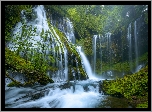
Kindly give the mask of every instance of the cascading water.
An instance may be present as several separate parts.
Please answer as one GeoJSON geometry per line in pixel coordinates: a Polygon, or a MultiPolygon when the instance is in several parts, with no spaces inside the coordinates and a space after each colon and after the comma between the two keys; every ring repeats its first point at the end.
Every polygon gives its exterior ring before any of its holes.
{"type": "Polygon", "coordinates": [[[134,32],[135,44],[135,54],[136,62],[136,66],[138,66],[138,43],[137,39],[138,41],[137,37],[138,38],[136,30],[136,20],[134,23],[134,32]]]}
{"type": "Polygon", "coordinates": [[[59,83],[49,84],[45,86],[41,87],[23,88],[12,88],[10,89],[6,88],[6,93],[5,102],[6,108],[97,108],[100,104],[101,106],[101,102],[106,96],[101,95],[101,91],[99,88],[99,83],[97,82],[91,81],[85,80],[87,81],[72,82],[72,81],[68,83],[59,83]]]}
{"type": "MultiPolygon", "coordinates": [[[[30,36],[33,38],[28,38],[28,41],[32,43],[32,47],[30,48],[36,48],[40,50],[37,52],[42,52],[42,48],[37,45],[37,44],[42,45],[44,45],[46,49],[43,49],[43,53],[46,53],[48,56],[49,50],[51,47],[52,49],[53,55],[56,59],[56,64],[59,69],[53,76],[52,79],[55,81],[64,81],[68,80],[68,71],[67,64],[68,66],[67,55],[67,51],[65,45],[63,45],[59,37],[56,33],[53,27],[50,28],[52,28],[50,31],[47,21],[46,14],[42,5],[37,6],[39,7],[34,8],[35,15],[37,18],[33,20],[29,21],[26,20],[26,16],[24,14],[22,10],[22,14],[23,18],[24,19],[27,25],[28,26],[32,26],[33,29],[36,28],[36,36],[30,36]],[[49,42],[49,39],[45,42],[43,40],[41,36],[42,36],[42,30],[43,32],[48,34],[48,38],[52,38],[52,43],[49,42]],[[57,50],[55,50],[55,46],[56,47],[60,48],[57,50]],[[62,57],[62,52],[64,52],[64,57],[62,57]],[[51,32],[52,33],[47,33],[47,32],[51,32]],[[64,67],[63,65],[64,62],[64,67]]],[[[16,25],[15,29],[13,33],[18,35],[21,36],[22,31],[21,29],[22,23],[20,22],[16,25]]],[[[15,50],[15,45],[10,43],[8,46],[11,50],[15,50]],[[13,48],[14,46],[14,49],[13,48]]],[[[23,40],[18,40],[21,41],[23,40]]],[[[18,46],[17,43],[16,45],[18,46]]],[[[15,40],[15,37],[14,38],[15,40]]]]}
{"type": "Polygon", "coordinates": [[[68,80],[68,59],[67,50],[68,49],[64,48],[64,55],[65,67],[64,71],[65,77],[66,80],[64,81],[68,80]]]}
{"type": "Polygon", "coordinates": [[[67,18],[65,19],[66,23],[66,27],[68,27],[66,29],[68,30],[64,31],[64,32],[66,36],[70,43],[71,41],[74,45],[75,43],[75,37],[73,31],[74,33],[73,28],[73,26],[71,21],[67,18]]]}
{"type": "Polygon", "coordinates": [[[100,36],[99,34],[100,44],[100,54],[101,58],[100,56],[101,62],[101,74],[102,72],[102,42],[101,44],[103,36],[100,36]]]}
{"type": "MultiPolygon", "coordinates": [[[[139,28],[137,28],[137,23],[141,18],[138,18],[138,19],[134,21],[134,35],[133,33],[134,37],[133,39],[132,34],[131,30],[132,30],[131,22],[128,27],[128,32],[127,36],[129,45],[129,55],[130,69],[132,73],[136,72],[141,69],[143,65],[141,64],[139,64],[139,58],[138,60],[139,56],[139,48],[138,43],[139,45],[138,38],[138,34],[139,28]],[[133,49],[135,54],[134,55],[134,60],[133,60],[132,56],[133,58],[133,49]],[[134,46],[132,46],[132,44],[134,41],[134,46]],[[133,68],[133,63],[135,63],[135,65],[133,68]]],[[[139,27],[141,27],[141,22],[138,26],[139,27]]]]}
{"type": "Polygon", "coordinates": [[[77,49],[80,54],[81,57],[83,62],[84,67],[88,75],[89,79],[97,79],[94,75],[91,68],[90,64],[84,53],[82,52],[81,47],[82,46],[77,46],[77,49]]]}
{"type": "Polygon", "coordinates": [[[57,27],[58,27],[59,30],[65,34],[69,42],[73,43],[74,45],[75,43],[75,38],[73,25],[69,18],[61,18],[57,21],[56,19],[52,19],[52,16],[51,18],[52,24],[57,27]]]}
{"type": "Polygon", "coordinates": [[[109,68],[111,71],[111,58],[112,60],[111,55],[112,57],[111,52],[111,33],[109,32],[105,34],[105,35],[107,39],[107,55],[108,59],[106,60],[109,60],[109,68]]]}
{"type": "Polygon", "coordinates": [[[106,45],[107,57],[106,55],[107,59],[107,60],[109,63],[109,70],[107,72],[108,77],[109,76],[113,76],[113,74],[111,70],[112,59],[112,55],[111,42],[111,33],[109,32],[105,34],[105,37],[98,35],[94,35],[93,38],[93,73],[95,76],[96,72],[96,65],[97,51],[96,53],[97,49],[97,45],[98,43],[100,47],[100,51],[98,52],[101,52],[97,54],[99,55],[100,53],[101,67],[100,71],[102,74],[102,42],[106,42],[107,43],[106,45]],[[99,41],[97,41],[98,38],[99,41]]]}
{"type": "Polygon", "coordinates": [[[93,57],[94,55],[93,68],[93,73],[96,74],[96,43],[97,35],[94,35],[93,38],[93,55],[94,53],[93,57]]]}
{"type": "Polygon", "coordinates": [[[138,39],[136,25],[136,20],[134,23],[134,31],[135,45],[135,59],[136,59],[135,63],[137,68],[136,68],[135,72],[137,72],[138,71],[140,67],[138,67],[138,39]]]}
{"type": "Polygon", "coordinates": [[[105,34],[105,38],[107,42],[106,46],[107,48],[106,47],[107,55],[107,60],[109,63],[108,62],[109,68],[109,70],[107,72],[107,76],[111,76],[109,77],[113,76],[113,71],[111,69],[112,59],[112,55],[111,42],[111,33],[109,32],[105,34]]]}
{"type": "Polygon", "coordinates": [[[132,43],[131,30],[131,22],[128,27],[128,32],[127,36],[129,44],[128,48],[129,46],[129,57],[130,69],[132,73],[133,71],[133,70],[132,66],[133,68],[132,63],[132,43]]]}

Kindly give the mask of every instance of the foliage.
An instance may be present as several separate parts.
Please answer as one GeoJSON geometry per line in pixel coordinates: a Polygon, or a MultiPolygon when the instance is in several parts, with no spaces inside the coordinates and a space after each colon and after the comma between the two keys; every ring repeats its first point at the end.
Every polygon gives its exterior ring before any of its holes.
{"type": "Polygon", "coordinates": [[[15,25],[17,22],[21,21],[21,17],[20,12],[23,10],[25,10],[29,15],[32,11],[32,5],[6,5],[5,8],[5,41],[7,42],[11,39],[11,35],[12,29],[15,25]]]}
{"type": "Polygon", "coordinates": [[[148,108],[148,102],[145,102],[141,104],[138,104],[136,108],[148,108]]]}
{"type": "MultiPolygon", "coordinates": [[[[23,84],[22,84],[7,75],[12,81],[8,86],[16,86],[21,84],[22,86],[31,85],[37,82],[41,84],[46,84],[50,82],[53,82],[53,80],[49,78],[46,74],[46,71],[49,70],[53,71],[53,72],[57,70],[57,68],[53,66],[50,65],[50,63],[53,65],[54,62],[55,64],[55,56],[54,58],[52,54],[47,55],[45,51],[47,50],[51,51],[53,49],[48,49],[46,42],[50,42],[51,45],[52,41],[52,35],[59,41],[58,39],[61,38],[62,42],[58,42],[61,45],[56,47],[55,50],[58,51],[60,47],[62,52],[62,55],[64,55],[64,47],[63,43],[66,43],[66,46],[71,55],[73,55],[74,53],[75,57],[70,56],[73,61],[74,59],[81,63],[81,59],[77,51],[76,50],[75,46],[68,42],[66,38],[60,32],[57,28],[55,32],[52,29],[52,25],[50,28],[51,32],[49,31],[44,31],[44,29],[40,32],[41,40],[41,42],[39,41],[33,43],[34,39],[33,37],[35,36],[39,36],[37,33],[37,28],[30,25],[30,26],[26,24],[26,20],[22,21],[21,22],[21,26],[19,32],[13,35],[9,35],[9,41],[5,41],[11,43],[10,47],[5,49],[5,53],[6,63],[5,62],[6,72],[9,68],[13,71],[17,71],[24,74],[26,76],[27,80],[28,81],[23,84]],[[56,32],[57,31],[59,37],[57,37],[56,32]],[[37,46],[37,48],[34,47],[37,46]]],[[[79,64],[79,69],[81,76],[81,80],[86,79],[87,75],[84,71],[81,64],[79,64]]],[[[9,10],[16,10],[14,9],[15,7],[13,6],[8,6],[9,10]],[[11,7],[13,9],[9,9],[11,7]]],[[[25,10],[26,13],[27,11],[23,6],[22,10],[19,10],[18,15],[21,11],[25,10]]],[[[14,25],[21,20],[19,19],[14,24],[14,25]]],[[[30,16],[30,14],[29,13],[24,16],[30,16]]],[[[11,31],[14,27],[10,27],[11,31]]],[[[16,15],[20,19],[20,16],[16,15]]],[[[7,23],[11,25],[13,24],[11,23],[7,23]]]]}
{"type": "Polygon", "coordinates": [[[75,70],[75,66],[72,65],[71,60],[75,63],[78,63],[78,66],[77,66],[80,72],[80,78],[81,80],[85,80],[87,78],[87,74],[86,73],[82,67],[82,64],[80,56],[77,51],[76,48],[76,46],[68,42],[68,41],[64,34],[61,32],[56,28],[55,29],[56,33],[58,34],[63,44],[64,42],[65,44],[65,45],[68,51],[68,59],[69,65],[68,66],[69,70],[68,77],[69,75],[69,80],[74,80],[72,74],[72,69],[74,69],[76,73],[78,72],[76,68],[75,70]]]}
{"type": "Polygon", "coordinates": [[[89,38],[82,38],[78,41],[77,39],[76,42],[78,46],[82,46],[82,48],[84,51],[85,55],[90,56],[92,56],[93,53],[92,48],[92,38],[88,37],[89,38]]]}
{"type": "Polygon", "coordinates": [[[144,14],[145,16],[145,21],[147,21],[148,14],[147,16],[148,5],[141,5],[143,6],[137,5],[52,5],[50,6],[46,5],[45,7],[47,11],[47,13],[50,13],[50,10],[53,11],[51,13],[56,13],[56,11],[59,15],[68,17],[73,22],[75,31],[78,33],[79,37],[84,38],[89,37],[87,36],[92,36],[92,34],[102,34],[106,32],[116,33],[120,31],[125,27],[123,26],[127,27],[128,24],[133,21],[137,19],[140,15],[144,14]],[[129,17],[126,16],[128,13],[129,17]],[[146,9],[147,7],[147,10],[144,9],[146,9]],[[49,10],[47,9],[51,9],[49,10]]]}
{"type": "MultiPolygon", "coordinates": [[[[126,61],[124,62],[119,62],[112,64],[109,66],[109,64],[105,62],[101,62],[101,60],[99,59],[97,59],[96,67],[96,71],[98,74],[102,74],[104,72],[108,71],[109,69],[113,71],[115,71],[122,72],[122,71],[126,73],[129,73],[130,71],[130,64],[132,64],[133,68],[136,68],[136,60],[134,60],[131,62],[126,61]],[[102,71],[101,69],[102,67],[102,71]]],[[[148,52],[147,52],[142,55],[143,56],[138,57],[139,63],[141,63],[145,65],[145,66],[148,65],[148,52]]]]}
{"type": "MultiPolygon", "coordinates": [[[[49,70],[53,71],[57,70],[57,68],[49,65],[50,63],[54,63],[55,61],[53,56],[49,55],[49,56],[44,52],[47,48],[47,46],[46,45],[41,43],[42,42],[33,43],[34,40],[33,39],[34,36],[38,36],[36,27],[33,27],[31,24],[30,26],[26,24],[26,21],[31,21],[31,20],[36,18],[35,14],[33,14],[32,7],[34,6],[28,5],[9,5],[5,7],[5,12],[6,14],[5,19],[6,17],[5,27],[6,25],[5,30],[6,34],[5,35],[5,42],[10,44],[12,45],[8,47],[10,48],[5,48],[5,53],[6,62],[5,64],[7,68],[6,70],[8,69],[12,69],[13,72],[15,70],[26,75],[26,79],[27,77],[28,81],[21,85],[31,85],[37,82],[41,84],[46,84],[50,82],[53,82],[53,80],[49,78],[46,74],[46,71],[49,70]],[[21,21],[21,27],[19,28],[19,32],[16,33],[12,35],[12,30],[17,22],[18,22],[21,21]],[[26,18],[22,20],[22,16],[25,16],[26,18]],[[44,57],[48,57],[47,60],[45,59],[44,58],[44,57]],[[42,51],[40,52],[39,53],[39,48],[42,51]],[[37,46],[37,48],[34,48],[34,46],[37,46]],[[12,51],[8,50],[11,49],[12,50],[14,51],[12,51]]],[[[48,32],[45,32],[45,34],[43,29],[41,33],[42,41],[45,43],[48,38],[48,32]]],[[[8,85],[11,86],[18,83],[15,83],[15,80],[11,79],[13,82],[8,85]]]]}
{"type": "Polygon", "coordinates": [[[103,81],[103,89],[107,94],[116,95],[121,95],[132,101],[134,98],[141,99],[143,99],[139,102],[142,103],[143,103],[148,100],[148,64],[147,66],[143,68],[138,72],[131,75],[127,75],[123,78],[119,78],[115,80],[109,81],[103,81]],[[144,98],[144,99],[141,98],[145,97],[144,98]]]}
{"type": "Polygon", "coordinates": [[[27,61],[29,61],[34,64],[35,69],[38,69],[45,72],[46,70],[50,69],[54,71],[55,67],[49,67],[49,62],[52,63],[56,62],[55,61],[53,56],[49,55],[47,55],[45,51],[48,50],[52,50],[47,48],[47,45],[45,45],[46,40],[48,40],[48,32],[43,33],[45,32],[42,29],[41,36],[43,43],[39,41],[38,41],[35,43],[32,42],[35,41],[33,37],[39,35],[36,32],[37,29],[31,25],[30,26],[23,22],[22,26],[19,28],[22,30],[13,35],[15,37],[12,37],[11,42],[14,45],[8,48],[15,50],[13,51],[16,52],[17,55],[21,55],[21,57],[25,59],[27,61]],[[42,57],[48,57],[48,59],[46,60],[42,57]],[[37,48],[34,47],[36,46],[37,48]],[[23,33],[20,33],[21,32],[23,33]]]}
{"type": "MultiPolygon", "coordinates": [[[[5,48],[5,69],[8,70],[17,71],[24,74],[28,80],[23,84],[19,83],[21,82],[15,81],[15,80],[11,78],[6,74],[6,76],[12,80],[13,82],[8,85],[9,86],[14,86],[15,84],[25,86],[28,84],[32,85],[33,84],[36,82],[40,83],[41,84],[46,84],[50,82],[51,83],[54,81],[48,77],[43,70],[43,69],[40,69],[34,68],[34,66],[31,62],[27,61],[19,56],[20,55],[17,55],[13,52],[7,48],[5,48]]],[[[43,68],[43,66],[41,67],[43,68]]]]}
{"type": "MultiPolygon", "coordinates": [[[[123,55],[118,55],[122,52],[125,53],[126,46],[127,48],[127,43],[126,39],[127,31],[128,24],[134,21],[142,15],[144,16],[146,24],[148,23],[148,6],[146,5],[52,5],[50,6],[45,6],[46,9],[50,9],[49,11],[46,11],[48,15],[56,13],[56,14],[61,16],[62,17],[68,17],[72,22],[74,26],[74,30],[76,38],[76,43],[77,45],[81,45],[83,50],[85,54],[91,58],[92,55],[93,57],[92,41],[93,35],[98,34],[103,35],[107,33],[108,32],[112,33],[112,35],[117,35],[117,34],[121,33],[121,40],[124,47],[122,49],[121,51],[121,47],[115,45],[118,45],[112,41],[111,47],[113,55],[112,58],[112,63],[110,64],[114,64],[113,68],[119,70],[118,66],[122,66],[121,67],[122,70],[123,64],[120,65],[122,57],[121,56],[123,55]],[[119,65],[115,65],[116,63],[119,65]],[[50,12],[51,9],[51,13],[50,12]]],[[[104,51],[102,55],[104,63],[105,62],[107,62],[108,57],[104,51]]],[[[129,67],[125,62],[124,66],[128,66],[124,69],[128,72],[129,67]]],[[[103,42],[101,46],[105,47],[107,42],[103,42]]],[[[107,66],[103,67],[103,70],[107,68],[108,68],[109,65],[105,64],[103,64],[107,66]]],[[[97,51],[100,51],[100,47],[97,47],[97,51]]],[[[116,36],[115,36],[114,39],[118,37],[116,36]]],[[[127,61],[126,58],[125,61],[127,61]]],[[[101,62],[97,63],[100,64],[100,63],[101,62]]],[[[100,67],[97,65],[96,65],[96,66],[100,67]]],[[[107,48],[102,48],[105,49],[107,48]]],[[[96,70],[99,71],[101,70],[96,70]]]]}

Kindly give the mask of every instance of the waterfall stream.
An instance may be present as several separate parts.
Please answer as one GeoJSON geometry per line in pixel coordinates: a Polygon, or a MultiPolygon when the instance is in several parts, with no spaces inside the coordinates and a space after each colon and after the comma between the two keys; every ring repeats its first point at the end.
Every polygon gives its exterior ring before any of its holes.
{"type": "Polygon", "coordinates": [[[133,72],[132,63],[132,40],[131,35],[132,37],[131,32],[131,22],[128,27],[128,35],[127,36],[129,44],[129,58],[130,68],[131,72],[133,72]]]}
{"type": "Polygon", "coordinates": [[[94,59],[93,66],[94,64],[93,68],[93,71],[95,75],[96,73],[96,45],[97,35],[94,35],[93,38],[93,55],[94,53],[93,57],[94,55],[94,59]]]}
{"type": "Polygon", "coordinates": [[[87,81],[82,81],[65,83],[59,83],[49,84],[46,86],[41,87],[23,88],[15,88],[7,89],[6,92],[5,105],[7,105],[6,108],[93,108],[97,107],[100,103],[102,99],[102,94],[99,93],[99,86],[98,82],[97,82],[86,80],[87,81]]]}
{"type": "Polygon", "coordinates": [[[97,79],[100,80],[94,76],[96,75],[94,74],[93,74],[90,64],[84,53],[82,51],[80,46],[77,46],[77,48],[79,52],[83,62],[83,64],[88,75],[89,79],[97,79]]]}

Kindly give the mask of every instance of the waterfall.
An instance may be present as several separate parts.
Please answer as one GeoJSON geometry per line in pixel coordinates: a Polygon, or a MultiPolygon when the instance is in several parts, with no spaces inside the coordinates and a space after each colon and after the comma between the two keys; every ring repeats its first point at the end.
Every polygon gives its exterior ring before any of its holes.
{"type": "Polygon", "coordinates": [[[75,38],[73,28],[72,22],[67,18],[65,19],[66,23],[66,29],[68,30],[64,31],[64,32],[70,43],[71,41],[74,45],[75,43],[75,38]]]}
{"type": "MultiPolygon", "coordinates": [[[[22,16],[26,23],[25,23],[27,27],[31,27],[32,30],[36,29],[35,30],[35,32],[34,32],[36,35],[21,37],[23,38],[19,40],[16,36],[13,36],[13,39],[17,39],[17,43],[10,42],[8,45],[8,49],[9,47],[12,51],[16,51],[18,47],[19,47],[18,42],[22,42],[22,44],[24,40],[26,40],[31,43],[32,46],[28,47],[31,49],[37,49],[37,52],[42,52],[45,57],[43,58],[47,58],[46,55],[46,53],[49,57],[50,49],[51,47],[52,51],[51,51],[55,59],[56,67],[59,69],[54,74],[50,74],[52,75],[51,78],[56,82],[64,81],[68,80],[68,71],[67,50],[65,46],[61,41],[59,36],[57,34],[53,27],[49,28],[47,21],[46,14],[44,10],[44,6],[42,5],[38,5],[37,7],[33,8],[33,14],[34,16],[34,13],[36,18],[32,20],[26,20],[26,15],[24,15],[23,11],[21,12],[22,16]],[[46,35],[44,34],[47,34],[46,40],[42,37],[46,35]],[[44,48],[42,50],[42,46],[43,44],[44,48]],[[58,49],[54,49],[57,47],[58,47],[58,49]],[[51,40],[52,42],[49,41],[51,40]]],[[[22,36],[22,29],[23,23],[20,22],[16,24],[16,25],[13,32],[14,35],[22,36]]],[[[72,24],[68,22],[69,30],[71,26],[72,28],[72,24]]],[[[73,40],[70,42],[74,42],[74,39],[73,40]]],[[[69,37],[71,37],[72,36],[70,34],[69,37]]],[[[72,38],[74,38],[75,37],[73,35],[72,38]]],[[[49,75],[48,71],[47,74],[49,75]]],[[[72,33],[72,32],[73,31],[69,32],[72,33]]],[[[22,52],[21,50],[20,52],[22,52]]]]}
{"type": "MultiPolygon", "coordinates": [[[[48,70],[47,69],[46,74],[55,82],[60,82],[70,80],[74,80],[68,76],[70,70],[68,70],[69,60],[68,61],[68,56],[70,52],[70,51],[67,50],[72,50],[70,47],[73,45],[71,44],[75,44],[75,39],[73,27],[72,23],[68,18],[64,18],[63,21],[60,19],[60,30],[65,34],[66,38],[63,37],[62,41],[52,24],[48,24],[45,11],[43,5],[39,5],[35,7],[34,7],[32,11],[33,11],[34,18],[31,19],[33,20],[28,20],[24,14],[27,14],[22,12],[24,12],[25,11],[20,12],[22,13],[22,17],[24,18],[26,23],[19,22],[15,28],[14,31],[14,35],[16,34],[20,36],[20,38],[24,38],[19,40],[13,45],[14,44],[8,44],[12,47],[14,47],[14,45],[17,45],[23,41],[21,40],[26,39],[28,43],[29,41],[31,44],[29,51],[30,50],[34,49],[34,51],[33,55],[36,55],[40,53],[42,54],[42,58],[44,59],[48,59],[48,62],[45,62],[53,65],[49,65],[54,67],[58,70],[52,71],[48,70]],[[25,23],[25,27],[26,27],[24,31],[28,31],[29,26],[31,30],[34,31],[34,35],[29,35],[25,37],[22,37],[22,28],[25,23]],[[55,62],[53,63],[51,63],[51,59],[49,57],[50,55],[53,56],[55,62]],[[66,44],[69,43],[69,45],[66,44]]],[[[77,69],[73,68],[73,65],[71,69],[71,70],[73,75],[75,79],[80,79],[82,78],[79,70],[79,67],[82,67],[78,64],[76,65],[77,69]]],[[[72,65],[77,63],[74,62],[78,62],[78,61],[74,53],[73,57],[74,56],[70,64],[72,65]]],[[[17,50],[19,47],[19,46],[15,46],[17,50]]],[[[33,57],[30,59],[34,61],[33,57]]],[[[16,39],[16,36],[14,36],[14,39],[16,39]]],[[[26,44],[25,45],[25,47],[28,47],[26,44]]],[[[29,50],[25,51],[28,52],[28,51],[29,50]]],[[[83,76],[84,78],[86,77],[84,76],[83,76]]]]}
{"type": "Polygon", "coordinates": [[[96,74],[93,74],[90,64],[84,53],[82,52],[81,47],[82,46],[77,46],[77,49],[80,54],[81,58],[83,62],[84,67],[88,75],[89,79],[97,79],[94,75],[96,74]]]}
{"type": "Polygon", "coordinates": [[[136,64],[136,68],[138,65],[138,39],[136,26],[136,20],[134,23],[134,32],[135,44],[135,52],[136,64]]]}
{"type": "Polygon", "coordinates": [[[139,25],[136,23],[141,20],[141,17],[139,18],[138,19],[134,21],[134,27],[133,25],[134,29],[134,32],[133,30],[134,39],[131,34],[132,34],[131,29],[132,29],[131,24],[131,22],[128,27],[128,32],[127,36],[129,45],[128,48],[129,46],[129,57],[130,69],[132,73],[136,72],[142,68],[143,64],[140,63],[139,65],[139,59],[138,59],[140,54],[138,53],[140,53],[139,50],[140,47],[139,44],[140,41],[139,40],[141,33],[140,35],[138,34],[141,29],[141,27],[143,23],[139,23],[139,25]],[[133,51],[134,49],[134,55],[133,53],[132,49],[133,51]],[[135,43],[134,44],[134,45],[131,44],[135,43]],[[131,57],[134,56],[134,58],[131,57]],[[134,62],[134,67],[133,65],[134,62]]]}
{"type": "Polygon", "coordinates": [[[111,61],[112,57],[111,52],[111,33],[109,32],[104,35],[107,37],[107,60],[109,60],[109,68],[111,71],[111,61]]]}
{"type": "Polygon", "coordinates": [[[129,44],[128,48],[129,46],[129,57],[130,69],[132,73],[133,71],[133,70],[132,66],[133,68],[132,63],[132,44],[131,31],[131,22],[128,27],[128,31],[127,36],[129,44]]]}
{"type": "Polygon", "coordinates": [[[102,39],[102,37],[104,37],[99,35],[100,43],[100,52],[101,64],[101,74],[102,72],[102,45],[101,47],[102,43],[101,45],[102,39]]]}
{"type": "Polygon", "coordinates": [[[68,59],[67,50],[68,49],[64,48],[64,55],[65,67],[64,71],[65,77],[65,81],[68,80],[68,59]]]}
{"type": "Polygon", "coordinates": [[[57,27],[59,30],[65,34],[69,42],[73,43],[74,45],[75,43],[75,38],[73,25],[69,18],[62,17],[64,18],[60,18],[58,19],[56,18],[52,19],[51,17],[51,19],[53,26],[57,27]]]}
{"type": "Polygon", "coordinates": [[[95,76],[96,73],[96,43],[97,35],[94,35],[93,38],[93,52],[94,56],[93,67],[93,72],[95,76]]]}
{"type": "MultiPolygon", "coordinates": [[[[122,57],[122,62],[124,62],[124,53],[123,55],[124,49],[124,43],[122,39],[121,46],[121,51],[122,55],[121,53],[122,57]]],[[[124,76],[125,72],[124,74],[124,67],[123,65],[123,69],[122,73],[123,71],[122,75],[124,76]]],[[[121,34],[122,36],[122,32],[121,30],[121,34]]]]}

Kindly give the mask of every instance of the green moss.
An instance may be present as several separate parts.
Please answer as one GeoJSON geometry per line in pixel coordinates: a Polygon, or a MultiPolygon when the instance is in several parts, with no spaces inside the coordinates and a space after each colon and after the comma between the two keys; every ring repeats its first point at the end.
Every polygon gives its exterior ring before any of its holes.
{"type": "MultiPolygon", "coordinates": [[[[23,85],[22,83],[22,87],[24,85],[32,85],[36,82],[37,82],[44,85],[45,84],[49,83],[53,83],[53,80],[48,77],[45,73],[46,69],[46,66],[41,65],[41,67],[40,67],[41,69],[35,68],[35,67],[31,62],[27,61],[19,56],[17,55],[13,52],[7,48],[5,48],[5,67],[6,71],[8,69],[12,69],[10,70],[15,71],[25,74],[25,75],[27,79],[27,83],[26,81],[23,85]]],[[[21,86],[21,83],[14,80],[12,80],[12,77],[11,80],[14,81],[7,86],[21,86]]],[[[6,76],[8,76],[7,73],[6,76]]]]}
{"type": "Polygon", "coordinates": [[[128,99],[132,102],[134,102],[131,100],[135,99],[139,99],[140,101],[141,102],[136,102],[138,103],[134,105],[136,105],[139,103],[141,103],[148,100],[148,66],[147,66],[143,68],[138,72],[131,75],[127,75],[123,78],[119,78],[115,80],[109,81],[103,81],[103,91],[107,93],[107,94],[116,95],[121,95],[128,99]]]}
{"type": "Polygon", "coordinates": [[[145,103],[139,104],[135,107],[137,108],[148,108],[148,102],[143,102],[145,103]]]}
{"type": "Polygon", "coordinates": [[[30,71],[34,70],[34,66],[30,63],[32,62],[27,61],[19,56],[17,55],[13,52],[7,48],[5,48],[5,65],[8,66],[12,67],[12,68],[16,69],[16,70],[21,72],[22,71],[30,71]]]}
{"type": "Polygon", "coordinates": [[[21,18],[20,14],[22,10],[24,10],[29,14],[31,11],[32,13],[32,5],[6,5],[5,8],[5,42],[8,42],[10,40],[11,36],[11,31],[13,27],[14,27],[17,22],[20,22],[21,18]]]}
{"type": "Polygon", "coordinates": [[[17,81],[13,82],[12,82],[7,85],[9,87],[17,86],[18,87],[23,85],[19,82],[17,81]]]}
{"type": "MultiPolygon", "coordinates": [[[[67,48],[68,52],[68,56],[69,54],[68,59],[69,61],[68,62],[72,61],[70,60],[77,60],[78,61],[78,65],[80,66],[78,66],[80,73],[81,76],[80,77],[81,80],[83,80],[87,79],[87,75],[85,71],[82,67],[81,61],[82,61],[79,54],[78,53],[76,49],[76,46],[71,43],[69,43],[67,39],[63,33],[61,32],[56,28],[54,28],[62,43],[64,43],[66,48],[67,48]]],[[[75,70],[76,74],[78,72],[73,65],[70,65],[71,69],[70,69],[68,74],[70,75],[68,75],[70,80],[74,80],[74,79],[73,75],[71,71],[72,69],[75,70]]],[[[51,26],[50,22],[49,25],[50,23],[49,27],[54,27],[52,26],[51,26]]],[[[78,78],[77,80],[79,80],[78,78]]]]}
{"type": "Polygon", "coordinates": [[[92,44],[92,39],[89,35],[87,38],[81,38],[80,40],[76,39],[76,43],[78,46],[82,46],[82,50],[83,49],[85,54],[88,56],[92,56],[93,55],[92,44]]]}
{"type": "MultiPolygon", "coordinates": [[[[103,62],[101,62],[100,59],[97,59],[96,66],[96,72],[99,74],[101,74],[101,70],[102,68],[102,72],[108,71],[109,69],[113,71],[115,71],[122,72],[122,71],[126,73],[129,73],[130,71],[130,64],[132,64],[132,67],[135,68],[136,66],[136,61],[134,60],[131,62],[126,62],[128,61],[124,62],[120,62],[113,64],[112,63],[109,68],[109,65],[110,64],[103,62]]],[[[148,64],[148,52],[145,53],[138,58],[140,64],[141,63],[142,63],[146,65],[148,64]]]]}

